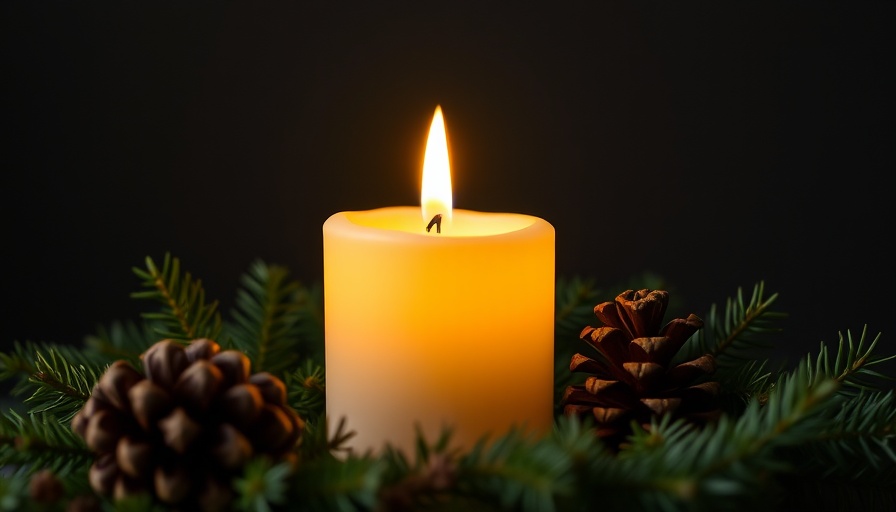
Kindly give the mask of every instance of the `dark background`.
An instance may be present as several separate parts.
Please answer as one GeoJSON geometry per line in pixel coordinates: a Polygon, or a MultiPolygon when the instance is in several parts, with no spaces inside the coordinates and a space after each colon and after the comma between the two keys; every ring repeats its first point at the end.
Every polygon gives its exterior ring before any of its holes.
{"type": "Polygon", "coordinates": [[[743,287],[747,297],[757,281],[780,295],[775,309],[789,313],[780,353],[800,357],[843,332],[882,332],[881,352],[896,352],[893,228],[896,157],[893,2],[808,2],[789,4],[626,2],[538,7],[506,6],[495,2],[447,3],[440,7],[390,2],[351,3],[112,2],[2,2],[3,102],[2,204],[3,264],[0,340],[78,342],[99,323],[136,317],[145,305],[128,297],[141,286],[130,268],[170,251],[228,311],[240,276],[255,258],[285,265],[306,285],[322,278],[322,223],[335,211],[417,204],[425,136],[436,104],[444,109],[451,143],[455,207],[475,210],[519,212],[543,217],[555,226],[557,274],[593,276],[612,300],[618,283],[647,271],[664,277],[686,313],[704,314],[743,287]]]}

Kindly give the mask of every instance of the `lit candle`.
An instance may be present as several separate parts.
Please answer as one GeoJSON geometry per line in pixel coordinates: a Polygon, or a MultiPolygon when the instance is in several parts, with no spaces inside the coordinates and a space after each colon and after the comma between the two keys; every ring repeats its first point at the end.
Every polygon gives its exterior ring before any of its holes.
{"type": "Polygon", "coordinates": [[[428,440],[435,440],[444,428],[451,428],[454,445],[467,449],[482,438],[493,439],[516,427],[535,434],[547,433],[553,424],[554,229],[546,220],[523,214],[477,212],[452,208],[447,140],[440,107],[435,110],[424,161],[421,207],[390,207],[333,214],[323,225],[327,408],[331,431],[344,418],[347,429],[356,433],[347,445],[358,453],[380,451],[387,443],[412,455],[418,426],[428,440]],[[432,220],[441,214],[441,224],[432,220]]]}

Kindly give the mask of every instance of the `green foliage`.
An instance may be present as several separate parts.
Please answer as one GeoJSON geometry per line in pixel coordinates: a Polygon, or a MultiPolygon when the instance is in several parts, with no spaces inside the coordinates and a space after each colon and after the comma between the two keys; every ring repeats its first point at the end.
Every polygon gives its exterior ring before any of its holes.
{"type": "Polygon", "coordinates": [[[100,376],[105,369],[105,364],[93,362],[89,355],[76,348],[52,344],[27,342],[23,344],[16,341],[12,352],[0,354],[0,379],[4,380],[25,377],[17,381],[13,391],[14,396],[27,396],[24,401],[29,413],[52,413],[61,421],[67,422],[83,405],[100,376]]]}
{"type": "Polygon", "coordinates": [[[0,480],[0,510],[7,512],[19,512],[23,510],[27,510],[30,500],[28,490],[28,479],[19,475],[7,475],[0,480]]]}
{"type": "MultiPolygon", "coordinates": [[[[771,368],[763,357],[773,349],[784,314],[771,310],[777,294],[766,295],[764,283],[756,284],[748,301],[739,288],[722,311],[713,304],[703,327],[678,354],[680,361],[710,352],[718,361],[724,416],[703,428],[662,416],[645,428],[633,424],[634,433],[617,451],[604,448],[589,422],[557,414],[553,431],[540,437],[513,430],[487,437],[468,449],[453,448],[450,430],[430,441],[418,433],[416,449],[407,454],[387,447],[380,453],[352,454],[345,448],[354,433],[346,430],[344,418],[331,430],[326,417],[322,289],[291,280],[285,267],[254,261],[244,276],[228,319],[217,313],[217,301],[207,301],[200,281],[180,269],[180,261],[166,254],[160,269],[149,257],[145,269],[133,269],[144,289],[132,297],[153,300],[159,308],[141,315],[142,322],[115,322],[86,338],[84,347],[26,342],[0,355],[0,380],[12,381],[23,412],[10,409],[0,419],[0,465],[8,477],[0,481],[0,509],[30,509],[26,478],[36,469],[49,468],[65,480],[67,492],[89,492],[86,473],[93,456],[67,425],[109,363],[122,358],[137,364],[141,353],[161,338],[187,341],[205,336],[247,353],[255,371],[269,371],[285,380],[289,403],[305,421],[295,464],[254,458],[233,482],[235,510],[268,511],[290,510],[372,512],[411,510],[517,511],[522,512],[659,511],[824,509],[835,503],[842,509],[893,510],[896,497],[896,396],[883,385],[893,379],[877,370],[896,356],[876,354],[881,336],[845,334],[834,347],[821,342],[818,354],[802,358],[795,368],[771,368]]],[[[580,331],[595,321],[593,307],[627,289],[669,289],[656,275],[644,274],[606,294],[587,278],[558,279],[555,291],[555,396],[572,381],[568,358],[581,346],[580,331]]],[[[107,510],[137,511],[168,510],[147,497],[116,503],[103,501],[107,510]]]]}
{"type": "Polygon", "coordinates": [[[158,334],[152,324],[148,322],[138,323],[131,321],[124,322],[116,321],[107,326],[99,325],[95,334],[88,335],[85,339],[85,346],[92,350],[95,355],[94,360],[110,363],[121,359],[126,360],[139,367],[139,356],[154,343],[159,340],[158,334]]]}
{"type": "MultiPolygon", "coordinates": [[[[887,381],[893,381],[894,377],[880,373],[873,368],[896,358],[896,354],[884,357],[876,355],[874,351],[880,339],[880,334],[866,347],[867,328],[865,328],[856,342],[848,330],[845,338],[840,334],[836,355],[832,360],[826,345],[821,342],[819,353],[815,360],[814,371],[816,375],[825,376],[836,379],[844,384],[844,393],[854,394],[858,391],[871,391],[880,390],[882,385],[887,381]]],[[[812,358],[811,354],[806,357],[812,370],[812,358]]]]}
{"type": "Polygon", "coordinates": [[[359,457],[350,455],[343,459],[337,459],[330,456],[323,456],[301,464],[294,475],[290,485],[291,494],[299,501],[296,507],[310,511],[320,511],[355,512],[363,510],[374,510],[377,504],[383,474],[387,468],[387,461],[371,457],[359,457]]]}
{"type": "Polygon", "coordinates": [[[309,359],[304,361],[302,365],[291,373],[287,374],[285,380],[290,405],[303,417],[311,417],[323,414],[325,406],[325,388],[324,367],[309,359]]]}
{"type": "Polygon", "coordinates": [[[768,352],[774,347],[771,341],[772,336],[782,331],[778,323],[788,315],[770,309],[778,297],[777,293],[765,298],[765,286],[763,281],[755,285],[749,302],[744,302],[743,290],[739,287],[735,296],[727,299],[724,315],[719,315],[717,306],[713,304],[704,320],[704,327],[693,336],[680,351],[676,357],[676,361],[687,361],[707,353],[712,354],[720,367],[720,373],[735,370],[743,363],[755,359],[758,353],[768,352]]]}
{"type": "Polygon", "coordinates": [[[555,289],[555,340],[578,340],[582,328],[594,320],[594,308],[597,303],[601,302],[600,291],[596,286],[593,279],[587,279],[577,276],[569,278],[561,276],[557,278],[555,289]]]}
{"type": "Polygon", "coordinates": [[[131,293],[131,298],[155,300],[160,306],[160,311],[143,313],[141,317],[156,324],[155,331],[160,337],[187,341],[199,338],[208,338],[218,340],[221,330],[221,315],[217,310],[218,302],[205,303],[205,293],[200,280],[194,280],[189,272],[180,273],[180,260],[166,253],[160,270],[150,256],[145,259],[146,270],[133,266],[133,271],[142,281],[145,291],[131,293]]]}
{"type": "Polygon", "coordinates": [[[232,313],[233,323],[228,325],[228,332],[235,346],[247,354],[253,362],[253,372],[266,371],[279,376],[293,368],[302,356],[306,357],[311,350],[306,350],[305,335],[308,329],[306,323],[311,319],[308,314],[309,296],[299,282],[288,280],[289,272],[285,267],[267,264],[256,260],[241,280],[242,286],[236,297],[236,308],[232,313]]]}
{"type": "Polygon", "coordinates": [[[48,468],[61,477],[81,470],[90,464],[93,458],[81,439],[72,432],[68,424],[51,415],[43,413],[31,413],[23,416],[12,409],[0,416],[0,466],[16,473],[29,474],[39,469],[48,468]]]}
{"type": "Polygon", "coordinates": [[[473,447],[467,455],[461,459],[459,466],[458,485],[459,492],[474,496],[500,510],[521,510],[529,512],[555,511],[554,496],[568,494],[573,490],[572,458],[557,447],[552,438],[540,440],[517,431],[512,431],[488,444],[482,442],[473,447]]]}
{"type": "Polygon", "coordinates": [[[240,497],[237,508],[249,512],[271,512],[276,505],[283,505],[286,501],[288,486],[288,478],[292,472],[292,466],[288,463],[273,464],[269,459],[259,457],[252,460],[246,465],[243,476],[236,478],[234,485],[240,497]]]}

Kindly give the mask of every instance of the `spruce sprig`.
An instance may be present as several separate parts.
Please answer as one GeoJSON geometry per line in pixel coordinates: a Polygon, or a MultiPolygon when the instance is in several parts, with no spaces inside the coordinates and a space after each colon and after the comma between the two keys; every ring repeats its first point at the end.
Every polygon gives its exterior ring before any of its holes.
{"type": "Polygon", "coordinates": [[[538,438],[515,429],[489,443],[480,442],[461,459],[458,489],[461,493],[474,496],[500,510],[519,510],[527,512],[554,511],[556,495],[568,494],[572,488],[573,480],[571,470],[573,461],[568,454],[557,449],[557,445],[549,440],[540,441],[538,438]]]}
{"type": "Polygon", "coordinates": [[[802,461],[801,469],[825,477],[834,476],[853,480],[866,479],[896,486],[896,402],[893,391],[861,392],[851,400],[844,402],[841,408],[832,410],[830,419],[815,438],[801,447],[806,457],[795,457],[794,460],[802,461]],[[878,479],[875,475],[883,476],[883,480],[878,479]]]}
{"type": "MultiPolygon", "coordinates": [[[[93,456],[65,422],[88,395],[109,359],[134,358],[160,335],[175,339],[224,338],[245,348],[256,369],[284,375],[291,404],[307,421],[295,468],[257,459],[233,482],[238,494],[236,506],[245,510],[279,510],[289,505],[305,510],[382,512],[408,506],[436,510],[551,512],[585,512],[599,502],[602,510],[740,510],[811,504],[818,508],[831,503],[885,510],[896,503],[896,397],[879,386],[878,365],[894,358],[875,355],[880,338],[841,336],[835,351],[822,343],[818,354],[801,359],[794,371],[772,370],[754,354],[769,348],[783,314],[770,310],[778,294],[765,297],[764,283],[757,283],[748,302],[739,288],[721,316],[713,304],[705,324],[678,355],[686,359],[709,351],[722,365],[717,373],[726,396],[735,403],[719,421],[700,428],[664,416],[645,429],[634,424],[634,434],[615,453],[605,449],[587,421],[559,415],[552,433],[539,437],[512,430],[463,451],[451,448],[449,431],[430,443],[418,432],[416,451],[407,455],[387,449],[382,455],[339,455],[351,433],[345,431],[344,417],[331,435],[324,408],[325,374],[317,353],[323,346],[321,290],[307,289],[289,279],[284,268],[256,261],[244,278],[233,321],[223,324],[215,302],[207,303],[200,282],[181,270],[179,261],[166,254],[161,270],[148,257],[146,270],[134,269],[148,290],[132,296],[161,303],[160,311],[143,314],[144,325],[119,325],[88,339],[86,348],[27,343],[0,357],[0,379],[18,378],[31,408],[24,416],[10,409],[0,420],[0,463],[21,475],[43,467],[86,483],[86,470],[93,456]],[[820,488],[827,503],[806,497],[820,488]],[[280,362],[297,353],[290,365],[280,362]]],[[[592,319],[598,291],[589,280],[558,281],[556,340],[573,339],[592,319]]],[[[116,503],[121,510],[161,510],[155,502],[116,503]]],[[[558,371],[568,375],[566,354],[557,349],[558,371]]]]}
{"type": "Polygon", "coordinates": [[[727,299],[724,313],[720,315],[716,304],[712,304],[708,314],[704,319],[704,327],[695,334],[682,348],[674,359],[679,362],[686,361],[707,353],[711,354],[719,365],[719,376],[730,370],[735,370],[742,364],[756,359],[757,354],[774,348],[771,337],[783,330],[779,322],[788,315],[771,309],[778,296],[777,292],[765,298],[765,283],[761,281],[754,285],[752,294],[749,301],[745,302],[742,288],[738,288],[735,296],[727,299]]]}
{"type": "Polygon", "coordinates": [[[84,444],[82,440],[71,431],[67,422],[62,421],[50,414],[40,413],[29,413],[24,417],[14,410],[8,410],[0,418],[0,466],[18,474],[29,474],[39,469],[49,469],[59,476],[63,477],[89,466],[93,459],[93,455],[84,444]]]}
{"type": "Polygon", "coordinates": [[[221,332],[222,325],[221,314],[217,311],[218,301],[205,303],[205,291],[200,280],[194,279],[189,272],[181,273],[179,259],[166,252],[161,269],[160,270],[150,256],[145,259],[146,270],[136,267],[131,269],[142,281],[145,291],[131,293],[131,298],[155,300],[160,306],[160,311],[143,313],[141,318],[154,324],[156,333],[162,337],[187,341],[199,338],[209,338],[217,340],[221,332]]]}
{"type": "Polygon", "coordinates": [[[859,391],[873,391],[882,390],[882,384],[887,381],[893,381],[894,377],[875,371],[873,367],[894,359],[896,355],[880,356],[875,353],[875,349],[881,338],[880,332],[866,347],[867,325],[855,341],[852,334],[849,330],[845,336],[840,332],[836,355],[832,358],[826,344],[821,341],[819,352],[813,363],[811,354],[807,355],[810,371],[814,371],[816,375],[824,376],[835,379],[844,384],[843,392],[854,395],[859,391]]]}
{"type": "Polygon", "coordinates": [[[107,325],[99,325],[94,334],[88,335],[85,339],[85,346],[91,349],[96,355],[97,359],[110,363],[120,359],[127,360],[137,365],[140,355],[155,342],[160,340],[151,323],[147,322],[138,323],[131,321],[116,321],[107,325]]]}
{"type": "Polygon", "coordinates": [[[578,276],[568,277],[559,276],[556,282],[555,289],[555,311],[554,350],[555,356],[554,389],[555,416],[559,415],[563,409],[560,405],[563,390],[575,381],[576,377],[572,372],[568,371],[570,359],[574,352],[582,329],[594,318],[594,307],[598,302],[600,291],[596,286],[594,280],[578,276]]]}
{"type": "Polygon", "coordinates": [[[782,495],[782,509],[826,509],[836,502],[838,510],[888,511],[896,509],[896,407],[893,391],[860,392],[851,398],[843,394],[836,402],[842,405],[838,408],[833,405],[829,408],[824,422],[813,436],[804,443],[779,451],[778,457],[794,462],[795,470],[781,481],[787,492],[782,495]]]}
{"type": "Polygon", "coordinates": [[[346,426],[346,418],[340,418],[331,434],[329,427],[329,418],[324,414],[317,416],[304,418],[306,423],[302,436],[302,441],[299,447],[299,455],[303,461],[310,461],[325,457],[332,457],[336,454],[348,453],[345,443],[354,436],[355,432],[348,430],[346,426]]]}
{"type": "Polygon", "coordinates": [[[229,334],[235,346],[247,354],[253,362],[253,372],[266,371],[279,376],[292,368],[302,355],[303,347],[302,327],[304,302],[300,300],[301,283],[290,279],[288,270],[283,266],[267,264],[256,259],[241,280],[242,287],[235,298],[236,308],[231,312],[232,322],[227,324],[229,334]]]}
{"type": "Polygon", "coordinates": [[[265,457],[256,457],[247,463],[243,475],[235,478],[234,486],[239,496],[236,504],[238,510],[249,512],[271,512],[279,509],[286,503],[288,491],[289,479],[292,473],[292,467],[288,462],[274,463],[265,457]]]}
{"type": "Polygon", "coordinates": [[[302,510],[326,512],[355,512],[376,510],[378,496],[387,464],[385,460],[369,456],[348,455],[345,459],[337,459],[330,456],[325,456],[311,460],[298,466],[291,481],[290,490],[302,510]]]}
{"type": "Polygon", "coordinates": [[[56,350],[51,350],[48,355],[38,352],[35,364],[35,372],[30,376],[29,381],[34,384],[36,388],[31,396],[24,401],[29,407],[29,413],[39,413],[52,412],[61,422],[68,422],[84,404],[103,371],[105,367],[99,368],[70,364],[56,350]]]}
{"type": "Polygon", "coordinates": [[[17,380],[11,393],[16,396],[27,396],[24,401],[29,413],[51,413],[64,422],[69,421],[89,397],[94,386],[105,369],[106,364],[94,362],[86,352],[78,348],[46,343],[27,342],[23,344],[16,342],[12,352],[0,354],[0,380],[17,380]]]}
{"type": "Polygon", "coordinates": [[[595,284],[595,280],[576,276],[571,277],[559,276],[556,281],[555,288],[555,339],[560,340],[577,340],[581,330],[594,318],[594,306],[599,302],[600,290],[595,284]]]}
{"type": "Polygon", "coordinates": [[[760,505],[771,506],[779,497],[776,479],[792,469],[790,461],[777,458],[777,453],[782,447],[798,445],[814,437],[823,421],[823,406],[836,390],[837,384],[830,379],[813,383],[807,364],[803,365],[792,373],[780,376],[766,403],[757,398],[752,400],[740,417],[724,415],[718,422],[699,430],[680,420],[673,422],[667,417],[654,422],[648,431],[636,430],[629,446],[625,447],[615,459],[606,459],[590,466],[590,473],[583,478],[592,484],[588,498],[604,497],[604,504],[608,510],[750,510],[760,505]]]}
{"type": "Polygon", "coordinates": [[[286,374],[285,381],[290,405],[303,417],[313,417],[324,413],[325,403],[325,385],[324,367],[307,358],[303,364],[291,373],[286,374]]]}

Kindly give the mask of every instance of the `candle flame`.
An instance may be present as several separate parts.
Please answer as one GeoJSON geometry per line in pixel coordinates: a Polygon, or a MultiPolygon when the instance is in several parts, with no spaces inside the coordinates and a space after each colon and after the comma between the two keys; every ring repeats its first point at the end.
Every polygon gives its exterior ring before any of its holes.
{"type": "Polygon", "coordinates": [[[421,192],[421,203],[424,225],[432,220],[434,216],[441,214],[443,222],[450,223],[452,215],[452,191],[446,129],[440,105],[437,105],[429,132],[424,159],[421,192]]]}

